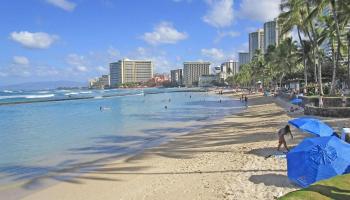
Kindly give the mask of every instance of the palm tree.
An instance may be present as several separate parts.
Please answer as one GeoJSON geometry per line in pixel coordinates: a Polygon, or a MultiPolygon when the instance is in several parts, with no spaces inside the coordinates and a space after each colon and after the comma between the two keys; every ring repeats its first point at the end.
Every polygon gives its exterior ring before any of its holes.
{"type": "Polygon", "coordinates": [[[332,94],[332,96],[335,92],[336,74],[338,67],[336,59],[337,55],[335,44],[336,38],[336,32],[334,27],[335,25],[333,18],[330,16],[322,16],[321,18],[320,16],[320,21],[324,23],[325,28],[323,28],[321,33],[320,36],[320,43],[322,43],[327,42],[329,45],[331,50],[332,56],[328,59],[332,61],[332,77],[330,94],[332,94]]]}
{"type": "Polygon", "coordinates": [[[253,83],[254,87],[256,87],[257,79],[263,78],[262,79],[264,84],[264,65],[265,67],[264,61],[264,57],[263,53],[261,49],[256,49],[253,57],[251,63],[252,73],[253,83]]]}
{"type": "Polygon", "coordinates": [[[252,75],[251,64],[249,63],[240,66],[240,69],[239,73],[235,74],[234,78],[233,78],[235,83],[237,83],[241,85],[246,86],[250,85],[252,82],[252,75]]]}
{"type": "Polygon", "coordinates": [[[276,47],[273,45],[269,45],[267,48],[267,50],[264,56],[265,64],[264,72],[264,76],[268,78],[269,82],[275,82],[275,86],[277,85],[276,76],[278,72],[276,69],[275,60],[277,59],[276,56],[276,47]]]}
{"type": "Polygon", "coordinates": [[[274,50],[266,61],[268,61],[265,63],[271,63],[270,66],[271,66],[269,70],[272,71],[271,74],[275,80],[279,79],[278,80],[280,86],[282,85],[282,81],[284,77],[288,74],[288,75],[292,76],[292,74],[296,72],[297,68],[296,69],[298,59],[297,48],[296,43],[292,41],[292,38],[286,38],[286,39],[282,41],[278,47],[274,49],[274,50]]]}
{"type": "MultiPolygon", "coordinates": [[[[301,47],[305,50],[310,50],[306,46],[306,41],[302,40],[301,33],[304,33],[304,35],[310,35],[309,27],[305,24],[305,20],[306,20],[308,14],[307,5],[305,1],[306,0],[289,0],[281,4],[281,9],[282,13],[279,16],[279,24],[281,25],[282,29],[281,33],[284,34],[290,31],[296,26],[299,40],[301,47]]],[[[302,57],[304,69],[305,74],[304,72],[305,88],[308,84],[307,79],[307,64],[306,60],[307,58],[306,51],[302,51],[302,57]]],[[[317,79],[315,74],[315,80],[317,79]]]]}
{"type": "Polygon", "coordinates": [[[331,32],[334,31],[330,36],[333,36],[330,39],[331,45],[335,45],[333,44],[336,43],[336,48],[335,52],[332,52],[333,61],[334,65],[333,70],[332,81],[331,94],[335,94],[335,86],[336,72],[339,65],[340,58],[341,54],[341,34],[340,30],[344,28],[345,25],[349,22],[350,18],[350,9],[349,0],[308,0],[313,6],[313,10],[310,12],[309,17],[312,20],[316,20],[319,16],[323,16],[328,13],[332,17],[332,22],[328,22],[331,23],[331,26],[328,26],[331,32]]]}

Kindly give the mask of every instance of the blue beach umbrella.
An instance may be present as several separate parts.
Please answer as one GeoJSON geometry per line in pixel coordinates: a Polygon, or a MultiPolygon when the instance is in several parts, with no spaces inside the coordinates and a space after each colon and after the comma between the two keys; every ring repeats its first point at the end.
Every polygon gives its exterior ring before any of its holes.
{"type": "Polygon", "coordinates": [[[288,121],[288,123],[305,132],[307,132],[321,137],[333,135],[334,131],[332,128],[323,122],[317,119],[313,118],[305,117],[300,117],[302,118],[298,118],[288,121]]]}
{"type": "Polygon", "coordinates": [[[295,98],[291,100],[291,103],[294,104],[298,105],[298,104],[302,103],[302,99],[296,98],[295,98]]]}
{"type": "Polygon", "coordinates": [[[321,180],[330,178],[334,176],[343,174],[350,173],[350,144],[347,143],[334,136],[326,137],[308,138],[303,140],[299,145],[294,148],[287,154],[287,158],[288,178],[302,187],[306,187],[313,183],[321,180]]]}

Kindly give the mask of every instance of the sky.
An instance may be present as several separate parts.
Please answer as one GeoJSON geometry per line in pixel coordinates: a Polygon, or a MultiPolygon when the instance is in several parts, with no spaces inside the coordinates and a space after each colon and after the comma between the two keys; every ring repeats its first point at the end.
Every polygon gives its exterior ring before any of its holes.
{"type": "Polygon", "coordinates": [[[248,51],[248,33],[263,27],[263,23],[278,17],[280,0],[2,0],[0,6],[0,85],[15,84],[29,82],[67,80],[81,82],[86,82],[90,79],[109,72],[109,63],[123,58],[136,59],[150,59],[154,62],[155,72],[162,73],[178,68],[182,68],[184,61],[210,61],[213,67],[227,60],[238,60],[238,51],[248,51]]]}

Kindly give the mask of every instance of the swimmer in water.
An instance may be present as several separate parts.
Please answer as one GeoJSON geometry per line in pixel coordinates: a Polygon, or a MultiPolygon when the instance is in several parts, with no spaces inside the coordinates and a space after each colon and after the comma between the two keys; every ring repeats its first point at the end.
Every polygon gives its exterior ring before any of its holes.
{"type": "Polygon", "coordinates": [[[163,108],[167,109],[169,107],[166,106],[163,108]]]}

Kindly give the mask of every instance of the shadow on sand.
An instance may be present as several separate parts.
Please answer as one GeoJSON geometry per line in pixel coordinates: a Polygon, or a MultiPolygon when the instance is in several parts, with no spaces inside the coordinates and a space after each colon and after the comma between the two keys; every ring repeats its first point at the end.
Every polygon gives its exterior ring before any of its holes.
{"type": "Polygon", "coordinates": [[[299,188],[296,186],[292,185],[287,176],[279,174],[275,174],[269,173],[271,174],[256,175],[252,175],[249,179],[249,181],[254,182],[252,183],[258,184],[262,183],[267,186],[285,187],[292,188],[299,188]]]}
{"type": "MultiPolygon", "coordinates": [[[[100,155],[99,158],[88,161],[82,161],[78,159],[68,159],[57,164],[46,166],[33,166],[17,165],[0,168],[0,174],[6,178],[16,181],[24,181],[23,188],[28,189],[34,189],[40,187],[47,180],[77,184],[83,184],[85,180],[121,181],[118,179],[107,178],[98,174],[148,174],[152,175],[159,174],[178,174],[174,172],[147,173],[146,169],[152,168],[149,166],[143,166],[133,167],[132,163],[138,161],[143,160],[155,155],[168,158],[185,159],[193,158],[196,153],[207,152],[231,152],[227,145],[276,140],[274,135],[267,130],[267,128],[278,127],[282,124],[279,117],[285,113],[278,110],[271,113],[263,111],[257,115],[248,111],[235,115],[229,116],[228,118],[246,117],[260,119],[260,117],[264,119],[261,125],[248,124],[244,123],[219,121],[205,126],[197,130],[190,134],[177,138],[176,141],[171,141],[164,145],[159,146],[148,150],[142,154],[144,148],[151,147],[143,144],[151,144],[163,139],[161,133],[167,132],[184,133],[189,130],[185,128],[175,128],[147,129],[142,132],[147,136],[120,136],[110,135],[94,138],[95,142],[93,145],[81,148],[70,149],[70,154],[100,155]],[[112,167],[108,167],[111,161],[121,158],[120,151],[136,154],[122,161],[131,165],[130,167],[118,167],[115,163],[112,167]],[[144,145],[142,150],[135,151],[131,146],[144,145]],[[235,127],[236,131],[231,131],[230,127],[235,127]],[[133,145],[121,145],[129,142],[133,145]],[[251,134],[245,134],[248,130],[251,134]]],[[[265,178],[271,182],[265,184],[275,184],[282,179],[282,185],[290,186],[284,183],[286,177],[279,175],[268,174],[264,176],[258,175],[252,176],[250,180],[257,183],[263,182],[265,178]]],[[[261,172],[265,170],[252,169],[250,170],[196,171],[177,172],[183,174],[218,173],[251,172],[261,172]]],[[[258,104],[250,104],[250,106],[262,106],[272,102],[269,100],[258,104]]],[[[283,170],[266,170],[268,172],[283,172],[283,170]]],[[[199,127],[189,127],[195,129],[199,127]]]]}

